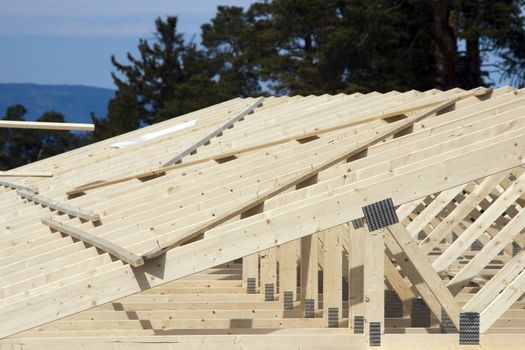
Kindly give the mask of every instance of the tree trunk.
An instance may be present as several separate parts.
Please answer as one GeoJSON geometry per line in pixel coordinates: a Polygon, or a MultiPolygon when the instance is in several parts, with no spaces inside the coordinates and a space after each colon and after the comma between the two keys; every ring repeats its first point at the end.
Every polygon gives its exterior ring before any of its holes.
{"type": "Polygon", "coordinates": [[[450,9],[447,0],[429,0],[432,9],[433,17],[433,21],[427,27],[434,44],[436,67],[436,88],[443,89],[448,89],[456,87],[461,84],[458,80],[457,67],[458,60],[456,27],[457,21],[455,16],[455,12],[450,9]]]}

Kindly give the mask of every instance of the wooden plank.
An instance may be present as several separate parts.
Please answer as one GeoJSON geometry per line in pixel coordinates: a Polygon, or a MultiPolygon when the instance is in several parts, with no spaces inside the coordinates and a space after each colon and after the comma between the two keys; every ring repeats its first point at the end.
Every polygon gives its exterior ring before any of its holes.
{"type": "Polygon", "coordinates": [[[349,294],[349,324],[352,329],[354,324],[353,321],[355,316],[361,316],[365,317],[364,290],[364,259],[365,254],[364,250],[365,244],[365,236],[367,233],[365,227],[356,228],[350,227],[350,242],[349,265],[349,284],[348,288],[349,294]]]}
{"type": "Polygon", "coordinates": [[[53,173],[49,172],[33,172],[7,171],[0,171],[0,177],[53,177],[53,173]]]}
{"type": "Polygon", "coordinates": [[[344,235],[348,231],[344,224],[327,230],[323,231],[324,255],[323,278],[323,317],[326,321],[325,326],[328,326],[328,312],[329,308],[336,308],[338,311],[338,315],[339,319],[342,319],[342,268],[343,264],[342,257],[342,247],[340,239],[340,235],[344,235]]]}
{"type": "Polygon", "coordinates": [[[60,222],[51,218],[41,218],[42,223],[53,229],[63,233],[69,235],[90,245],[92,245],[124,261],[135,267],[145,264],[143,258],[129,251],[124,248],[102,238],[60,222]]]}
{"type": "MultiPolygon", "coordinates": [[[[255,150],[264,147],[268,147],[292,141],[298,139],[314,136],[324,133],[327,130],[317,129],[309,134],[302,133],[293,137],[288,137],[253,147],[244,148],[240,150],[221,154],[215,157],[209,157],[179,164],[175,164],[154,170],[132,175],[81,186],[66,192],[67,195],[75,195],[89,190],[127,181],[134,179],[160,175],[172,170],[187,166],[198,164],[211,160],[226,158],[255,150]]],[[[457,98],[453,99],[448,99],[429,111],[409,118],[399,123],[383,127],[386,131],[374,136],[372,140],[368,141],[368,145],[359,145],[357,149],[344,154],[341,160],[343,160],[361,152],[371,145],[379,141],[408,128],[416,122],[449,107],[455,103],[457,98]]],[[[350,124],[326,129],[332,131],[337,130],[343,127],[352,126],[356,123],[350,123],[350,124]]],[[[373,118],[380,118],[385,117],[382,115],[373,118]]],[[[313,175],[320,171],[313,171],[312,174],[313,175]]],[[[396,115],[402,114],[398,111],[396,115]]],[[[340,161],[339,158],[334,164],[340,161]]],[[[305,179],[300,179],[300,183],[305,179]]]]}
{"type": "Polygon", "coordinates": [[[523,174],[495,201],[491,204],[476,221],[476,224],[469,226],[461,236],[444,252],[431,264],[437,272],[443,272],[480,236],[484,233],[487,228],[498,219],[498,218],[516,199],[520,197],[525,190],[525,174],[523,174]]]}
{"type": "Polygon", "coordinates": [[[227,129],[231,127],[238,121],[243,119],[247,115],[251,113],[264,102],[264,97],[259,97],[257,100],[241,112],[226,122],[209,134],[204,137],[194,144],[184,150],[168,161],[161,166],[166,167],[179,163],[182,159],[184,157],[192,153],[197,150],[200,146],[208,144],[210,140],[216,137],[221,134],[227,129]]]}
{"type": "Polygon", "coordinates": [[[455,295],[459,294],[462,288],[481,272],[490,261],[497,256],[502,249],[508,244],[513,241],[513,238],[521,232],[525,226],[525,208],[522,208],[518,214],[512,218],[502,230],[495,235],[493,239],[488,242],[479,253],[470,260],[455,276],[447,285],[452,294],[455,295]]]}
{"type": "Polygon", "coordinates": [[[248,278],[252,278],[255,279],[255,283],[256,289],[259,284],[259,254],[253,254],[242,258],[242,262],[243,266],[242,269],[243,287],[247,287],[248,278]]]}
{"type": "Polygon", "coordinates": [[[298,241],[293,241],[279,246],[278,249],[278,258],[279,280],[279,289],[280,301],[284,302],[284,292],[292,292],[294,301],[297,297],[297,261],[298,253],[297,251],[298,241]]]}
{"type": "Polygon", "coordinates": [[[19,182],[8,180],[0,180],[0,185],[14,189],[23,190],[35,193],[38,193],[38,188],[34,186],[27,185],[18,183],[19,182]]]}
{"type": "Polygon", "coordinates": [[[276,248],[272,247],[259,253],[260,263],[260,279],[261,289],[264,294],[266,284],[270,284],[273,285],[274,294],[277,290],[277,252],[276,248]]]}
{"type": "Polygon", "coordinates": [[[314,300],[314,312],[318,306],[318,234],[314,234],[312,235],[301,238],[300,243],[301,254],[300,267],[301,301],[304,309],[305,300],[309,299],[314,300]]]}
{"type": "Polygon", "coordinates": [[[411,315],[412,305],[412,299],[416,298],[417,293],[412,285],[408,286],[409,283],[402,277],[400,273],[392,262],[386,254],[384,254],[384,262],[385,278],[392,287],[400,299],[403,305],[403,315],[407,316],[411,315]]]}
{"type": "Polygon", "coordinates": [[[146,260],[162,255],[167,250],[193,239],[204,232],[262,203],[268,199],[273,197],[313,177],[322,171],[348,158],[353,155],[363,151],[377,142],[385,138],[409,127],[414,123],[422,119],[454,104],[457,101],[454,99],[429,110],[424,113],[413,116],[409,118],[397,125],[391,126],[387,126],[369,138],[358,142],[348,150],[320,164],[288,181],[262,194],[258,193],[254,198],[250,199],[241,205],[230,210],[225,214],[207,223],[194,232],[181,238],[178,238],[165,244],[160,248],[143,255],[146,260]]]}
{"type": "Polygon", "coordinates": [[[493,189],[507,176],[507,172],[504,172],[492,175],[485,178],[481,182],[449,215],[419,244],[420,248],[426,253],[430,252],[446,235],[451,233],[458,225],[478,204],[493,189]]]}
{"type": "Polygon", "coordinates": [[[17,190],[17,194],[24,198],[25,198],[34,202],[58,211],[62,213],[81,218],[82,219],[90,221],[100,221],[100,215],[95,213],[78,208],[70,206],[70,205],[53,200],[26,190],[17,190]]]}
{"type": "Polygon", "coordinates": [[[364,294],[365,318],[365,335],[368,335],[370,322],[380,322],[381,326],[381,332],[383,335],[385,329],[384,320],[384,310],[385,306],[384,301],[385,278],[384,269],[384,256],[385,252],[384,233],[382,229],[371,232],[364,232],[364,280],[363,284],[364,294]]]}
{"type": "Polygon", "coordinates": [[[400,266],[401,270],[411,283],[418,296],[421,296],[433,314],[437,319],[441,319],[441,307],[439,302],[427,284],[422,280],[414,266],[408,257],[396,241],[390,231],[386,231],[384,237],[387,254],[396,260],[397,266],[400,266]]]}
{"type": "Polygon", "coordinates": [[[457,329],[459,329],[459,316],[461,309],[459,305],[436,272],[432,267],[425,256],[418,247],[416,241],[405,228],[402,224],[396,224],[388,227],[388,232],[396,241],[406,255],[424,283],[426,284],[439,302],[441,306],[457,329]]]}
{"type": "MultiPolygon", "coordinates": [[[[224,212],[231,213],[230,208],[239,208],[238,202],[245,203],[255,197],[260,198],[270,191],[274,189],[275,184],[273,182],[266,191],[261,191],[254,194],[250,194],[242,200],[235,201],[227,208],[222,208],[220,216],[213,211],[208,211],[208,218],[204,223],[194,225],[190,228],[167,232],[161,238],[161,246],[177,240],[184,239],[189,235],[198,235],[199,229],[203,229],[208,224],[212,225],[216,222],[217,218],[221,218],[224,212]]],[[[451,157],[448,161],[449,164],[458,170],[451,171],[452,168],[438,170],[445,179],[459,175],[466,176],[467,168],[462,169],[462,164],[452,164],[456,161],[451,161],[452,157],[459,157],[465,160],[467,159],[462,157],[467,153],[473,152],[471,147],[465,146],[460,150],[449,153],[444,156],[436,156],[432,161],[428,160],[427,164],[445,164],[440,160],[444,157],[451,157]]],[[[503,152],[518,152],[522,144],[517,141],[523,131],[512,133],[513,137],[509,137],[507,141],[501,141],[503,137],[499,136],[488,144],[484,145],[481,142],[476,149],[477,153],[479,148],[485,150],[489,153],[498,147],[503,152]],[[501,142],[505,142],[510,148],[504,149],[501,142]]],[[[340,176],[334,181],[338,182],[339,180],[348,181],[348,185],[333,187],[328,184],[324,186],[312,186],[310,192],[313,199],[314,195],[326,196],[326,188],[332,189],[337,188],[334,197],[339,196],[340,193],[348,192],[348,196],[360,195],[359,192],[356,193],[351,189],[359,186],[358,182],[353,182],[348,180],[353,174],[340,176]]],[[[304,191],[301,190],[283,194],[278,198],[268,200],[266,203],[270,204],[278,202],[284,209],[284,204],[292,201],[288,198],[293,198],[296,200],[295,205],[308,205],[308,200],[303,198],[308,195],[304,191]]],[[[374,177],[364,179],[360,184],[368,184],[392,176],[393,173],[408,173],[409,171],[417,171],[417,167],[425,167],[425,161],[417,164],[409,165],[405,168],[400,168],[393,172],[382,173],[374,177]]],[[[148,249],[144,248],[144,252],[155,251],[157,246],[156,241],[151,241],[148,249]]],[[[501,164],[499,159],[496,164],[486,164],[482,158],[475,158],[481,162],[473,165],[478,168],[482,163],[490,167],[494,165],[501,164]]],[[[405,186],[404,182],[397,185],[401,189],[405,186]]],[[[427,174],[424,176],[435,177],[436,174],[427,174]]],[[[387,188],[385,193],[395,189],[387,188]]],[[[288,179],[294,179],[291,175],[288,179]]],[[[172,230],[171,224],[168,229],[172,230]]],[[[518,160],[520,156],[516,153],[518,160]]],[[[422,182],[422,179],[415,181],[422,182]]],[[[473,162],[467,160],[469,164],[473,162]]],[[[196,221],[187,223],[191,224],[196,221]]]]}
{"type": "Polygon", "coordinates": [[[507,310],[525,293],[525,270],[523,270],[508,284],[504,290],[493,299],[490,303],[480,314],[480,333],[485,333],[501,316],[507,310]]]}
{"type": "Polygon", "coordinates": [[[9,298],[3,300],[7,303],[0,310],[0,338],[92,307],[101,303],[105,303],[202,270],[288,242],[355,219],[362,215],[361,206],[381,199],[387,192],[398,205],[495,173],[517,166],[523,162],[523,135],[515,138],[510,138],[446,159],[441,160],[402,174],[394,174],[389,178],[363,186],[353,185],[335,193],[331,192],[309,199],[305,203],[266,212],[252,217],[237,228],[235,222],[214,229],[218,234],[169,251],[166,255],[139,268],[133,269],[128,265],[119,266],[113,271],[93,275],[86,280],[74,281],[63,280],[61,286],[44,293],[29,292],[21,303],[9,303],[9,298]],[[64,300],[68,300],[67,309],[60,306],[64,300]]]}
{"type": "Polygon", "coordinates": [[[464,184],[451,189],[444,191],[437,195],[435,199],[411,222],[406,227],[413,237],[416,237],[420,231],[424,229],[430,222],[434,218],[464,189],[464,184]]]}
{"type": "Polygon", "coordinates": [[[48,122],[17,121],[0,120],[0,128],[12,128],[35,129],[60,130],[65,130],[88,131],[94,131],[95,127],[94,124],[70,123],[48,122]]]}
{"type": "Polygon", "coordinates": [[[525,250],[522,250],[506,264],[485,284],[483,288],[472,297],[463,307],[463,311],[471,311],[480,313],[499,295],[501,291],[523,271],[525,270],[525,250]]]}
{"type": "MultiPolygon", "coordinates": [[[[246,289],[247,285],[248,278],[255,279],[255,287],[257,291],[259,284],[259,254],[253,254],[242,258],[242,273],[243,285],[246,289]]],[[[243,219],[263,212],[263,205],[252,208],[253,209],[249,211],[245,212],[241,215],[241,219],[243,219]]]]}

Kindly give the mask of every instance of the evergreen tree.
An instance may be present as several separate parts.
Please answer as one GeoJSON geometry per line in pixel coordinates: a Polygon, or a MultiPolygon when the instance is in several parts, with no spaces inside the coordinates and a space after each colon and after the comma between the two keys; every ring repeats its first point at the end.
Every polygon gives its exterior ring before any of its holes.
{"type": "MultiPolygon", "coordinates": [[[[7,170],[20,166],[77,148],[86,144],[90,141],[80,133],[76,134],[66,131],[40,130],[7,128],[0,128],[0,170],[7,170]]],[[[5,115],[2,119],[6,120],[21,121],[25,121],[25,116],[27,112],[26,108],[21,105],[15,105],[7,108],[5,115]]],[[[65,122],[64,117],[61,113],[53,112],[46,112],[36,120],[40,122],[65,122]]]]}
{"type": "Polygon", "coordinates": [[[219,6],[215,17],[208,23],[201,26],[202,45],[205,49],[208,61],[212,65],[219,90],[228,98],[238,96],[246,97],[256,95],[261,93],[259,81],[257,57],[254,53],[258,43],[253,39],[253,21],[241,7],[235,7],[219,6]]]}
{"type": "Polygon", "coordinates": [[[98,139],[105,138],[135,129],[140,125],[151,124],[178,116],[240,95],[240,88],[233,88],[228,79],[217,79],[218,64],[203,51],[198,49],[194,43],[185,43],[182,33],[177,32],[177,17],[168,17],[164,20],[160,18],[155,21],[156,27],[155,40],[151,43],[144,39],[140,39],[138,47],[141,56],[137,59],[128,53],[127,58],[128,64],[120,63],[112,56],[112,63],[117,71],[113,76],[117,91],[115,97],[108,105],[108,114],[106,119],[93,116],[93,120],[99,129],[94,136],[98,139]]]}

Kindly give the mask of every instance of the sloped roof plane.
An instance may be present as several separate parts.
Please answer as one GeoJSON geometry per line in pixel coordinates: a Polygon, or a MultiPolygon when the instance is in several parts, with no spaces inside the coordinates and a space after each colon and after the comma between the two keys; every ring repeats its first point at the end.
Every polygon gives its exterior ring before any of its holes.
{"type": "MultiPolygon", "coordinates": [[[[0,334],[0,346],[12,344],[31,329],[205,271],[242,258],[243,286],[248,275],[264,290],[263,280],[290,276],[278,284],[268,283],[284,299],[283,288],[296,289],[297,266],[301,272],[318,243],[325,249],[321,271],[340,271],[344,262],[351,265],[360,238],[353,236],[351,226],[364,215],[362,208],[389,197],[396,207],[400,223],[383,230],[385,236],[372,235],[376,243],[368,255],[378,257],[385,270],[368,270],[372,265],[362,265],[375,276],[374,298],[383,293],[383,279],[387,270],[389,286],[400,284],[395,293],[422,297],[436,318],[442,313],[459,329],[461,312],[475,310],[480,313],[480,330],[485,333],[522,294],[508,290],[506,301],[486,289],[463,307],[457,299],[460,292],[502,249],[496,242],[485,241],[485,258],[477,255],[445,285],[441,280],[475,240],[484,238],[482,230],[499,230],[490,237],[504,237],[506,245],[518,237],[523,225],[519,204],[508,225],[495,229],[493,223],[521,198],[525,144],[525,98],[522,90],[479,88],[467,91],[460,89],[342,95],[279,97],[235,99],[16,169],[19,173],[53,172],[53,177],[6,177],[0,179],[1,226],[0,231],[0,334]],[[466,225],[465,220],[486,196],[494,197],[474,220],[484,227],[471,225],[436,258],[428,256],[450,233],[452,223],[466,225]],[[346,260],[331,260],[332,249],[346,251],[346,260]],[[269,278],[263,274],[267,261],[273,261],[269,278]],[[420,274],[423,286],[413,282],[410,273],[420,274]],[[410,290],[401,287],[404,277],[414,283],[410,290]],[[425,238],[412,241],[428,227],[433,228],[425,238]],[[386,247],[390,255],[384,262],[382,250],[386,247]],[[395,280],[398,267],[406,275],[395,280]],[[511,185],[501,185],[512,175],[511,185]]],[[[300,283],[305,295],[287,294],[295,300],[312,294],[306,269],[300,283]]],[[[367,317],[376,318],[385,333],[382,313],[372,308],[367,317]]],[[[351,319],[352,306],[337,316],[351,319]]],[[[330,287],[322,302],[327,304],[333,297],[330,287]]],[[[333,281],[328,286],[338,286],[342,277],[336,274],[333,281]]]]}

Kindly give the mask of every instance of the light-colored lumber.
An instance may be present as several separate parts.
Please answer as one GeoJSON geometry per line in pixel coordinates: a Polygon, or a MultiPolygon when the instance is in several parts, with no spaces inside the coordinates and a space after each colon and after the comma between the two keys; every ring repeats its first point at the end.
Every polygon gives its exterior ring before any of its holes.
{"type": "Polygon", "coordinates": [[[182,159],[184,157],[194,152],[201,146],[205,145],[209,143],[211,139],[220,135],[225,130],[231,127],[233,127],[236,122],[241,120],[247,115],[251,113],[264,102],[264,97],[260,97],[245,109],[209,134],[204,137],[197,142],[187,148],[162,165],[165,167],[175,164],[179,163],[182,159]]]}
{"type": "Polygon", "coordinates": [[[0,123],[0,128],[11,128],[34,129],[59,130],[65,130],[88,131],[94,131],[95,129],[94,124],[70,123],[48,122],[17,121],[1,120],[0,123]]]}
{"type": "Polygon", "coordinates": [[[24,198],[25,198],[34,202],[58,211],[59,212],[73,216],[78,217],[85,220],[92,221],[100,221],[100,215],[92,212],[84,210],[80,208],[76,208],[64,203],[61,203],[55,200],[30,192],[26,190],[18,190],[17,194],[24,198]]]}
{"type": "Polygon", "coordinates": [[[424,255],[417,246],[417,242],[400,223],[388,227],[388,234],[394,238],[409,260],[411,264],[421,279],[427,286],[439,302],[441,306],[457,329],[459,329],[459,316],[461,308],[436,272],[432,267],[424,255]]]}
{"type": "Polygon", "coordinates": [[[509,283],[501,293],[492,300],[489,304],[480,314],[480,333],[485,333],[504,312],[517,300],[525,293],[525,270],[523,270],[509,283]]]}
{"type": "Polygon", "coordinates": [[[259,253],[260,265],[260,278],[261,290],[264,294],[265,291],[265,287],[267,284],[272,285],[274,294],[277,292],[277,248],[270,248],[259,253]]]}
{"type": "Polygon", "coordinates": [[[426,253],[430,251],[448,234],[455,229],[460,222],[476,207],[481,200],[507,176],[506,172],[502,173],[496,174],[487,177],[478,185],[477,185],[473,192],[469,193],[463,202],[458,205],[424,240],[419,244],[420,248],[426,253]]]}
{"type": "Polygon", "coordinates": [[[11,188],[21,190],[30,191],[28,192],[38,193],[38,189],[36,186],[32,186],[18,183],[18,182],[10,180],[0,180],[0,185],[11,188]]]}
{"type": "MultiPolygon", "coordinates": [[[[128,336],[133,330],[152,337],[171,332],[178,335],[199,334],[203,339],[214,334],[251,332],[280,335],[283,327],[302,327],[301,336],[322,332],[324,337],[330,336],[322,318],[304,320],[299,301],[292,310],[283,310],[282,300],[264,302],[262,294],[248,295],[242,285],[247,275],[258,276],[258,253],[276,250],[277,293],[293,286],[292,258],[285,251],[290,243],[323,232],[308,248],[316,250],[315,274],[321,267],[328,283],[333,259],[325,232],[360,216],[362,206],[391,195],[405,224],[421,228],[427,236],[474,192],[483,178],[523,164],[525,123],[523,90],[514,94],[498,89],[493,95],[461,100],[418,123],[320,171],[299,184],[262,201],[265,209],[251,215],[236,215],[205,230],[199,229],[248,202],[302,175],[358,144],[372,139],[377,131],[400,127],[405,121],[426,111],[420,106],[434,106],[470,93],[457,89],[444,92],[437,91],[379,94],[267,98],[254,117],[247,118],[183,159],[183,163],[160,176],[140,177],[63,201],[72,207],[87,208],[103,215],[103,222],[96,224],[65,215],[58,218],[65,224],[110,242],[140,256],[183,237],[195,236],[136,269],[97,248],[57,232],[51,232],[37,220],[48,213],[48,208],[28,204],[7,189],[0,190],[0,331],[4,335],[42,324],[41,332],[27,331],[26,337],[128,336]],[[297,138],[239,154],[231,159],[208,160],[229,152],[254,147],[318,130],[322,132],[309,139],[297,138]],[[76,323],[65,320],[53,324],[48,322],[90,308],[95,322],[85,316],[76,323]],[[466,185],[463,191],[446,205],[444,190],[466,185]],[[354,124],[342,130],[324,130],[347,123],[354,124]],[[405,109],[410,111],[392,118],[383,116],[405,109]],[[184,277],[180,288],[170,281],[184,277]],[[104,319],[97,320],[97,312],[105,313],[104,319]],[[122,329],[111,329],[121,320],[122,329]],[[114,320],[107,312],[119,314],[114,320]]],[[[48,198],[63,199],[64,189],[107,177],[117,178],[159,170],[158,166],[246,106],[246,100],[238,99],[182,117],[197,121],[196,127],[120,150],[110,148],[112,143],[171,127],[179,121],[171,121],[25,166],[16,171],[36,173],[52,170],[55,177],[30,179],[48,198]]],[[[404,301],[423,295],[433,313],[439,318],[441,303],[427,284],[421,282],[416,267],[403,267],[382,255],[387,288],[395,289],[404,301]]],[[[513,251],[507,243],[503,255],[498,255],[472,279],[489,281],[485,286],[474,283],[459,292],[456,301],[460,306],[476,298],[493,281],[499,280],[498,293],[521,272],[515,267],[503,278],[496,269],[508,265],[513,251]]],[[[452,238],[450,228],[461,237],[515,180],[503,178],[491,187],[454,226],[446,228],[444,237],[452,238]]],[[[519,197],[478,238],[484,247],[490,247],[525,204],[519,197]]],[[[523,302],[518,298],[502,316],[490,313],[495,321],[488,332],[520,332],[523,302]]],[[[341,240],[342,264],[337,264],[339,278],[349,276],[350,292],[359,284],[352,284],[352,248],[364,255],[362,244],[343,235],[341,240]]],[[[410,328],[409,318],[384,320],[385,330],[409,337],[419,335],[445,337],[435,325],[430,328],[410,328]]],[[[448,276],[455,276],[481,253],[468,247],[446,271],[448,276]]],[[[451,243],[438,239],[428,257],[433,262],[451,243]]],[[[346,315],[360,308],[343,301],[340,326],[351,325],[346,315]]],[[[327,306],[337,288],[325,287],[319,307],[327,306]]],[[[409,258],[391,236],[399,252],[393,255],[409,258]]],[[[522,236],[514,235],[520,246],[525,245],[522,236]]],[[[317,275],[313,293],[317,301],[317,275]]],[[[384,334],[384,347],[392,338],[384,334]]],[[[513,300],[518,293],[505,292],[513,300]]],[[[296,291],[305,295],[307,287],[296,291]]],[[[361,335],[359,344],[366,344],[361,335]]]]}
{"type": "Polygon", "coordinates": [[[0,171],[0,177],[53,177],[53,173],[51,172],[22,172],[18,171],[14,172],[10,171],[0,171]]]}
{"type": "Polygon", "coordinates": [[[498,271],[495,276],[491,278],[491,280],[486,283],[480,291],[463,306],[463,310],[481,313],[501,292],[506,286],[518,276],[521,272],[525,270],[525,250],[522,250],[498,271]]]}
{"type": "Polygon", "coordinates": [[[413,286],[407,281],[403,277],[387,255],[384,253],[384,266],[385,278],[392,287],[392,288],[396,293],[401,301],[403,305],[403,315],[408,316],[411,314],[412,306],[412,299],[416,298],[417,292],[413,286]]]}
{"type": "Polygon", "coordinates": [[[455,198],[463,189],[463,185],[441,192],[410,224],[406,227],[413,237],[416,237],[420,231],[424,229],[430,222],[434,218],[455,198]]]}
{"type": "Polygon", "coordinates": [[[512,218],[504,228],[494,236],[494,238],[487,243],[479,253],[470,260],[468,264],[461,269],[447,285],[449,289],[454,295],[458,294],[463,287],[481,272],[481,271],[492,259],[496,257],[501,250],[509,243],[513,240],[514,237],[522,232],[525,227],[525,210],[523,207],[518,214],[512,218]]]}
{"type": "Polygon", "coordinates": [[[137,267],[144,264],[143,258],[119,246],[100,237],[94,236],[89,233],[60,222],[51,218],[42,218],[42,223],[55,230],[71,236],[88,244],[96,247],[128,263],[132,266],[137,267]]]}
{"type": "Polygon", "coordinates": [[[520,197],[525,189],[525,174],[523,174],[485,211],[476,221],[476,225],[469,226],[461,236],[456,241],[452,243],[450,247],[433,262],[432,265],[436,271],[441,272],[445,271],[452,262],[459,256],[482,234],[516,199],[520,197]]]}
{"type": "Polygon", "coordinates": [[[300,268],[301,300],[304,309],[305,300],[310,299],[314,301],[314,311],[318,306],[318,251],[317,247],[318,243],[318,235],[314,233],[313,235],[307,236],[300,239],[300,268]]]}
{"type": "Polygon", "coordinates": [[[455,103],[456,99],[441,104],[437,107],[425,112],[409,118],[398,125],[391,127],[387,126],[369,138],[352,146],[347,150],[333,158],[326,161],[303,174],[299,174],[294,178],[275,188],[263,194],[257,194],[254,199],[249,200],[238,207],[234,208],[227,213],[213,220],[212,222],[205,225],[196,232],[163,245],[160,249],[145,254],[145,259],[149,259],[164,254],[165,251],[194,238],[196,236],[262,203],[267,199],[275,196],[311,178],[320,172],[354,155],[365,150],[371,145],[387,137],[405,129],[414,123],[447,107],[455,103]]]}
{"type": "Polygon", "coordinates": [[[292,292],[294,302],[297,298],[297,275],[298,241],[293,241],[286,244],[280,245],[278,248],[278,259],[279,281],[279,300],[284,302],[284,292],[292,292]]]}
{"type": "Polygon", "coordinates": [[[324,256],[323,275],[323,317],[327,323],[325,323],[328,327],[329,309],[334,308],[338,310],[338,318],[342,319],[342,269],[343,265],[342,256],[342,245],[340,236],[346,234],[347,228],[345,224],[326,230],[322,233],[323,239],[324,256]]]}
{"type": "MultiPolygon", "coordinates": [[[[310,175],[304,178],[301,177],[298,181],[291,186],[303,181],[312,175],[342,160],[350,157],[361,152],[369,146],[378,140],[385,139],[392,135],[404,130],[414,123],[430,115],[432,115],[456,103],[458,98],[444,100],[436,107],[431,109],[427,112],[409,118],[398,126],[388,128],[378,136],[374,136],[373,140],[369,141],[364,145],[360,145],[354,150],[347,152],[342,156],[338,157],[335,161],[329,161],[327,166],[322,166],[319,170],[315,169],[310,175]]],[[[67,195],[75,195],[93,189],[123,182],[138,178],[142,178],[164,174],[167,171],[179,168],[183,166],[198,164],[212,159],[206,158],[205,159],[179,164],[173,164],[154,170],[115,179],[108,180],[82,186],[68,191],[67,195]]],[[[236,155],[243,152],[247,152],[262,147],[267,147],[297,139],[310,137],[310,135],[302,134],[291,138],[289,137],[262,145],[260,145],[255,148],[251,147],[240,151],[223,154],[213,159],[221,159],[236,155]]],[[[351,124],[329,128],[328,131],[339,130],[341,127],[355,125],[352,122],[351,124]]],[[[311,136],[317,135],[323,133],[316,129],[311,136]]],[[[383,118],[389,116],[389,114],[383,114],[374,118],[383,118]]],[[[394,115],[402,114],[403,111],[396,111],[394,115]]],[[[433,102],[431,105],[437,104],[433,102]]]]}
{"type": "Polygon", "coordinates": [[[383,229],[370,232],[364,231],[364,280],[363,285],[365,313],[365,335],[369,335],[369,326],[370,322],[380,322],[381,326],[381,334],[384,334],[384,310],[385,306],[384,293],[384,285],[385,277],[384,262],[385,246],[383,229]]]}

